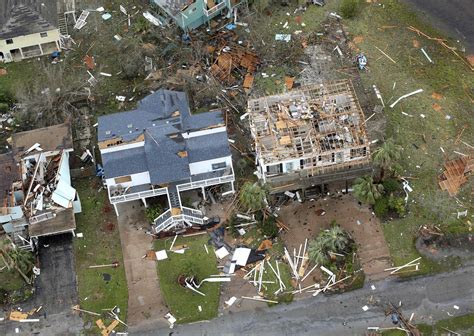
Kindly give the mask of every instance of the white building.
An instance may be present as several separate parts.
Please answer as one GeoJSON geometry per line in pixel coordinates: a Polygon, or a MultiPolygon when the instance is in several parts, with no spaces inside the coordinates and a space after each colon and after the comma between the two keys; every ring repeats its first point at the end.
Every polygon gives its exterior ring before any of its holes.
{"type": "Polygon", "coordinates": [[[135,110],[99,117],[98,137],[99,147],[101,153],[106,183],[110,201],[119,216],[117,204],[135,200],[142,200],[146,207],[146,198],[167,194],[169,209],[154,221],[156,232],[193,224],[204,224],[202,213],[198,210],[184,207],[181,202],[180,192],[201,187],[204,196],[206,187],[223,184],[228,185],[230,191],[234,191],[233,183],[235,179],[226,128],[221,111],[216,111],[191,115],[185,93],[166,90],[160,90],[140,101],[135,110]]]}

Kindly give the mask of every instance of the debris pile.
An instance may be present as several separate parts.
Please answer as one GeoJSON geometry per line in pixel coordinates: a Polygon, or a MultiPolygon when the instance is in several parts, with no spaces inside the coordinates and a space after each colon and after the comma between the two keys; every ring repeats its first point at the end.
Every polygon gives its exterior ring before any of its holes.
{"type": "Polygon", "coordinates": [[[249,47],[245,47],[240,44],[241,41],[235,42],[238,36],[231,32],[220,32],[211,39],[211,43],[207,48],[208,52],[214,55],[215,60],[210,69],[211,75],[224,85],[234,86],[243,78],[243,87],[248,93],[253,84],[254,74],[260,64],[260,60],[257,54],[249,47]]]}
{"type": "Polygon", "coordinates": [[[442,190],[447,190],[450,196],[455,196],[458,192],[460,188],[467,180],[469,175],[474,168],[474,156],[463,156],[453,160],[447,161],[444,165],[444,169],[443,173],[439,176],[439,185],[442,190]]]}

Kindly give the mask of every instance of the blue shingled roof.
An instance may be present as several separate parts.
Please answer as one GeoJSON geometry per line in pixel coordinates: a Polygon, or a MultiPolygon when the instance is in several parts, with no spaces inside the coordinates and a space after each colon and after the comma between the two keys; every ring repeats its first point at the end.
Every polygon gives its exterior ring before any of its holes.
{"type": "Polygon", "coordinates": [[[214,159],[224,157],[231,155],[230,148],[229,148],[227,132],[221,132],[207,135],[195,137],[190,138],[186,140],[186,146],[188,153],[188,158],[190,163],[214,159]]]}
{"type": "Polygon", "coordinates": [[[208,112],[195,115],[191,115],[185,93],[166,90],[160,90],[141,100],[135,110],[112,114],[99,117],[98,140],[102,141],[115,138],[120,138],[125,142],[132,140],[143,134],[145,135],[145,143],[144,147],[121,150],[115,152],[102,154],[102,157],[106,178],[110,178],[149,171],[151,184],[161,184],[191,179],[189,163],[198,162],[231,155],[226,131],[185,139],[181,134],[223,125],[224,121],[221,112],[208,112]],[[185,152],[188,154],[180,156],[178,152],[185,152]]]}
{"type": "Polygon", "coordinates": [[[108,153],[102,153],[102,161],[106,178],[112,178],[134,174],[148,171],[148,167],[145,154],[145,151],[143,147],[139,147],[137,148],[133,148],[121,151],[117,151],[108,153]]]}

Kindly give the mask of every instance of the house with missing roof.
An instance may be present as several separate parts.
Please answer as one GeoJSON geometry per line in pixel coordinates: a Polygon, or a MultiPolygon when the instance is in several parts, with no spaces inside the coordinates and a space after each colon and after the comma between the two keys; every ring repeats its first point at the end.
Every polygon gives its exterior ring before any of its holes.
{"type": "Polygon", "coordinates": [[[156,5],[168,15],[179,27],[185,31],[192,30],[208,22],[215,17],[222,14],[226,14],[231,16],[234,10],[243,4],[247,5],[247,0],[152,0],[152,3],[156,5]]]}
{"type": "Polygon", "coordinates": [[[67,24],[67,20],[75,20],[75,0],[2,0],[0,3],[0,61],[6,62],[19,61],[29,58],[47,55],[60,50],[61,36],[68,35],[67,24]]]}
{"type": "Polygon", "coordinates": [[[76,228],[74,214],[81,211],[80,199],[76,191],[71,185],[69,162],[70,155],[73,151],[71,130],[69,123],[52,126],[13,134],[10,140],[12,148],[11,152],[0,155],[0,228],[7,234],[17,246],[27,249],[33,249],[39,237],[65,233],[69,232],[73,234],[76,228]]]}
{"type": "Polygon", "coordinates": [[[157,218],[154,222],[156,232],[189,226],[206,224],[206,220],[201,211],[183,206],[180,193],[189,190],[200,188],[205,196],[207,187],[220,185],[230,193],[234,192],[234,174],[226,127],[221,111],[217,111],[195,114],[191,114],[185,93],[162,89],[142,99],[135,110],[111,114],[99,117],[98,124],[98,143],[102,159],[105,181],[110,201],[119,216],[117,204],[140,199],[147,206],[147,198],[164,195],[168,198],[169,209],[157,218]]]}

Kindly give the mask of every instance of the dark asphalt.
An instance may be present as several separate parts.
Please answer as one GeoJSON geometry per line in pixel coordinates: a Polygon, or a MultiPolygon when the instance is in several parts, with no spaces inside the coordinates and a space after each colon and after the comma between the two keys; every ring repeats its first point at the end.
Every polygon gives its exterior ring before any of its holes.
{"type": "Polygon", "coordinates": [[[385,317],[384,311],[390,301],[395,304],[402,302],[402,310],[409,319],[411,312],[415,312],[414,323],[431,323],[435,321],[474,312],[474,265],[453,272],[403,281],[390,279],[375,283],[376,289],[372,290],[369,283],[362,289],[347,293],[327,296],[321,295],[298,301],[288,305],[283,304],[272,308],[226,315],[210,321],[178,326],[173,329],[159,329],[158,325],[148,325],[146,329],[134,328],[130,330],[130,335],[167,335],[172,332],[173,336],[190,335],[220,335],[299,335],[365,335],[369,326],[392,327],[389,317],[385,317]],[[366,304],[370,309],[365,312],[361,309],[366,304]],[[458,311],[453,305],[459,306],[458,311]]]}
{"type": "Polygon", "coordinates": [[[403,1],[412,5],[415,9],[423,14],[421,16],[429,20],[432,25],[452,37],[461,42],[461,44],[465,46],[467,55],[474,53],[474,0],[403,0],[403,1]]]}

